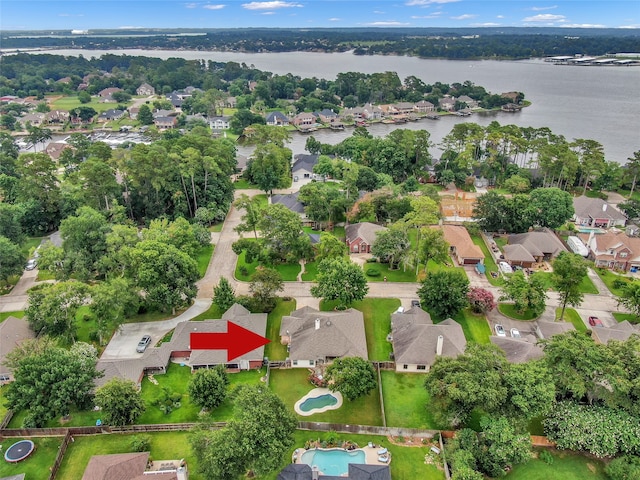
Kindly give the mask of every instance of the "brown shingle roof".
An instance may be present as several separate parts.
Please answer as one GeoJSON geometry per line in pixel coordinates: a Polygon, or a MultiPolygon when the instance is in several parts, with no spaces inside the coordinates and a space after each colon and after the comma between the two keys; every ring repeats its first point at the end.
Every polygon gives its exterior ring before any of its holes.
{"type": "Polygon", "coordinates": [[[107,455],[96,455],[91,457],[83,475],[82,480],[131,480],[144,472],[146,468],[149,456],[149,452],[144,452],[140,453],[131,453],[107,455]]]}
{"type": "Polygon", "coordinates": [[[392,315],[392,333],[395,362],[402,364],[409,364],[432,365],[436,358],[436,347],[439,335],[443,335],[443,345],[442,356],[455,357],[464,352],[466,345],[466,340],[461,326],[452,319],[448,319],[438,324],[433,324],[429,314],[418,307],[414,307],[404,313],[397,313],[392,315]]]}
{"type": "Polygon", "coordinates": [[[584,196],[573,197],[573,204],[576,217],[583,218],[589,217],[594,218],[605,218],[613,221],[626,220],[627,217],[621,212],[605,201],[599,198],[591,198],[584,196]]]}
{"type": "Polygon", "coordinates": [[[504,351],[507,360],[511,363],[521,363],[540,358],[544,355],[543,349],[533,343],[527,341],[523,339],[518,339],[506,337],[500,337],[491,335],[490,341],[504,351]]]}
{"type": "Polygon", "coordinates": [[[518,234],[509,235],[508,242],[510,245],[519,244],[526,248],[533,257],[540,257],[544,255],[550,255],[556,257],[560,253],[567,250],[562,243],[554,233],[547,229],[541,229],[541,230],[518,234]]]}
{"type": "Polygon", "coordinates": [[[477,259],[484,259],[484,255],[480,247],[474,244],[468,232],[464,226],[458,225],[442,225],[443,236],[449,245],[454,246],[459,257],[464,258],[477,259]]]}
{"type": "Polygon", "coordinates": [[[374,243],[376,239],[376,233],[387,228],[370,222],[362,222],[360,223],[352,224],[345,226],[345,233],[346,241],[350,243],[358,238],[360,238],[370,245],[374,243]]]}
{"type": "Polygon", "coordinates": [[[605,344],[612,340],[621,341],[626,341],[633,335],[640,335],[640,328],[631,324],[626,320],[611,327],[594,327],[592,330],[592,338],[599,343],[605,344]]]}
{"type": "Polygon", "coordinates": [[[291,336],[290,351],[289,355],[292,360],[315,360],[330,357],[342,357],[353,356],[368,359],[363,313],[352,308],[343,311],[321,312],[309,307],[292,312],[290,316],[283,316],[281,325],[280,336],[291,336]],[[319,328],[316,330],[316,320],[319,320],[319,328]]]}
{"type": "Polygon", "coordinates": [[[510,262],[535,262],[535,258],[531,254],[523,245],[519,244],[514,244],[512,245],[505,245],[503,248],[504,255],[506,260],[510,262]]]}

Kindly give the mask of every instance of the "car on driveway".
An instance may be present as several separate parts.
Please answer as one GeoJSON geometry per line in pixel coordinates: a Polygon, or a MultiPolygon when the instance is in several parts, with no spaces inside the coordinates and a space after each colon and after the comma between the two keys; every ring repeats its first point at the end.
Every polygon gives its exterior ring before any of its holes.
{"type": "Polygon", "coordinates": [[[139,342],[136,349],[136,352],[141,353],[145,352],[151,341],[151,336],[149,335],[144,335],[139,342]]]}
{"type": "Polygon", "coordinates": [[[411,300],[411,307],[421,307],[421,304],[419,300],[413,299],[415,300],[411,300]]]}
{"type": "Polygon", "coordinates": [[[37,260],[35,259],[29,259],[25,266],[25,270],[29,270],[27,271],[33,270],[36,268],[37,264],[37,260]]]}
{"type": "Polygon", "coordinates": [[[496,335],[502,337],[506,337],[506,332],[504,328],[501,324],[496,324],[495,327],[495,331],[496,335]]]}
{"type": "Polygon", "coordinates": [[[521,338],[521,335],[518,329],[514,328],[512,328],[510,329],[511,337],[514,338],[521,338]]]}
{"type": "Polygon", "coordinates": [[[591,326],[602,327],[604,326],[603,323],[598,317],[594,316],[590,316],[588,319],[588,321],[591,326]]]}

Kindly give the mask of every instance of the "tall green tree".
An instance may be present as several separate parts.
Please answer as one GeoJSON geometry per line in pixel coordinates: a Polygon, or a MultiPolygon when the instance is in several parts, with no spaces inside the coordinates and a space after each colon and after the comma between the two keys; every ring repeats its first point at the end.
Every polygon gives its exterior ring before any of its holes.
{"type": "Polygon", "coordinates": [[[204,478],[223,480],[234,480],[250,471],[255,475],[264,475],[281,466],[281,460],[294,444],[294,434],[297,424],[295,417],[287,408],[279,397],[268,389],[260,386],[240,385],[234,393],[234,416],[222,430],[213,430],[203,428],[197,429],[191,434],[190,443],[198,461],[199,469],[204,478]]]}
{"type": "MultiPolygon", "coordinates": [[[[442,230],[438,228],[421,228],[419,230],[422,243],[418,251],[418,259],[424,262],[425,268],[425,273],[428,269],[428,264],[430,260],[439,261],[444,261],[448,258],[449,250],[449,245],[444,238],[444,235],[442,230]]],[[[416,273],[418,269],[416,266],[416,273]]]]}
{"type": "Polygon", "coordinates": [[[221,312],[227,311],[236,301],[235,293],[229,281],[225,277],[221,277],[217,286],[214,287],[213,292],[213,303],[218,307],[221,312]]]}
{"type": "Polygon", "coordinates": [[[97,271],[97,263],[106,252],[106,235],[111,228],[104,215],[90,207],[85,207],[78,208],[77,215],[68,217],[61,222],[60,231],[63,242],[63,249],[65,253],[65,267],[68,273],[74,272],[78,277],[87,280],[97,271]]]}
{"type": "Polygon", "coordinates": [[[20,247],[12,242],[7,238],[0,235],[0,250],[2,254],[0,257],[0,280],[7,281],[10,276],[19,275],[22,273],[25,263],[26,258],[22,253],[20,247]]]}
{"type": "Polygon", "coordinates": [[[566,252],[561,252],[552,264],[553,268],[553,273],[552,278],[555,286],[560,295],[560,300],[562,307],[560,320],[564,320],[564,314],[567,304],[574,306],[580,305],[583,299],[584,295],[580,288],[581,283],[587,275],[588,267],[584,258],[580,255],[566,252]]]}
{"type": "Polygon", "coordinates": [[[281,204],[270,204],[263,212],[258,224],[258,227],[262,234],[262,238],[272,260],[277,261],[296,262],[302,258],[308,258],[311,254],[311,245],[309,237],[303,234],[301,221],[298,214],[290,210],[281,204]]]}
{"type": "Polygon", "coordinates": [[[141,125],[153,125],[153,115],[148,105],[144,104],[140,106],[137,118],[141,125]]]}
{"type": "Polygon", "coordinates": [[[371,253],[383,262],[388,262],[390,270],[397,268],[400,258],[407,252],[410,246],[409,238],[405,231],[398,227],[392,227],[378,232],[371,248],[371,253]]]}
{"type": "Polygon", "coordinates": [[[320,241],[316,246],[316,253],[315,260],[319,263],[326,259],[337,259],[341,258],[346,259],[348,255],[348,248],[344,242],[334,235],[323,231],[320,235],[320,241]]]}
{"type": "Polygon", "coordinates": [[[256,309],[263,312],[270,312],[275,307],[276,301],[276,292],[284,291],[284,285],[280,273],[275,269],[263,267],[258,267],[253,275],[249,286],[249,290],[253,297],[256,309]]]}
{"type": "Polygon", "coordinates": [[[623,305],[625,307],[637,317],[640,317],[640,282],[631,282],[624,285],[621,295],[618,297],[618,301],[619,305],[623,305]]]}
{"type": "Polygon", "coordinates": [[[536,274],[526,277],[522,271],[517,271],[505,278],[501,290],[501,295],[500,300],[512,301],[517,312],[522,313],[529,311],[535,316],[541,315],[546,306],[546,286],[544,281],[540,275],[536,274]]]}
{"type": "Polygon", "coordinates": [[[239,209],[243,209],[245,212],[241,218],[242,221],[235,228],[235,230],[240,233],[244,232],[253,231],[256,240],[258,239],[257,230],[262,215],[263,207],[261,200],[258,196],[250,197],[243,192],[234,203],[234,206],[239,209]]]}
{"type": "Polygon", "coordinates": [[[141,396],[140,391],[137,386],[133,381],[120,378],[113,378],[96,390],[94,401],[97,406],[101,408],[103,421],[106,425],[121,426],[132,424],[145,410],[145,403],[141,396]]]}
{"type": "Polygon", "coordinates": [[[89,287],[89,294],[91,298],[90,308],[95,317],[99,344],[104,345],[114,331],[120,327],[127,319],[137,313],[141,300],[135,288],[127,278],[119,277],[115,277],[103,282],[97,283],[89,287]]]}
{"type": "Polygon", "coordinates": [[[357,357],[342,357],[334,360],[327,368],[325,373],[325,377],[332,391],[338,391],[347,399],[351,401],[368,394],[377,387],[376,373],[372,365],[368,360],[357,357]]]}
{"type": "Polygon", "coordinates": [[[69,414],[72,408],[84,409],[90,406],[91,391],[94,387],[94,380],[100,376],[96,369],[97,355],[96,349],[86,344],[76,343],[69,349],[60,347],[48,337],[41,338],[24,342],[9,354],[6,364],[12,368],[15,380],[5,394],[9,407],[16,411],[24,410],[28,412],[23,422],[24,427],[43,427],[48,420],[69,414]]]}
{"type": "Polygon", "coordinates": [[[205,368],[199,369],[192,375],[188,386],[189,394],[193,402],[200,407],[210,411],[220,406],[226,397],[229,380],[224,365],[219,365],[213,368],[205,368]]]}
{"type": "Polygon", "coordinates": [[[311,286],[311,294],[315,297],[324,299],[326,301],[337,300],[339,308],[345,308],[350,306],[354,301],[361,300],[365,297],[369,290],[364,272],[360,266],[353,263],[348,259],[325,259],[318,266],[317,285],[311,286]]]}
{"type": "Polygon", "coordinates": [[[271,143],[257,146],[251,159],[248,166],[248,173],[251,181],[267,194],[272,195],[274,189],[281,188],[288,188],[291,184],[291,163],[292,153],[290,149],[277,146],[276,144],[271,143]]]}
{"type": "Polygon", "coordinates": [[[574,215],[573,200],[569,193],[558,188],[536,188],[530,194],[530,202],[535,211],[534,216],[534,224],[544,227],[555,229],[559,227],[569,220],[574,215]]]}
{"type": "Polygon", "coordinates": [[[417,292],[422,302],[422,305],[436,316],[443,319],[454,316],[461,310],[468,305],[467,295],[469,288],[469,281],[464,273],[454,270],[444,270],[428,273],[417,292]]]}

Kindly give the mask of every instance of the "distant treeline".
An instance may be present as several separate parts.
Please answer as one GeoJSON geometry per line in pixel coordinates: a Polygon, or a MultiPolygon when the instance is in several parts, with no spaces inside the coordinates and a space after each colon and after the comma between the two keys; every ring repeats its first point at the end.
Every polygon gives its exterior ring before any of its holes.
{"type": "Polygon", "coordinates": [[[508,28],[462,29],[355,29],[250,29],[167,31],[163,30],[101,31],[91,31],[86,35],[71,35],[66,31],[47,36],[41,32],[3,32],[0,40],[4,48],[32,48],[43,47],[101,49],[139,48],[162,49],[179,49],[246,52],[280,52],[303,51],[342,52],[352,50],[358,55],[377,54],[411,55],[426,58],[471,59],[478,58],[493,58],[514,59],[555,55],[571,55],[578,54],[601,55],[620,52],[640,52],[640,34],[633,30],[609,29],[508,28]]]}

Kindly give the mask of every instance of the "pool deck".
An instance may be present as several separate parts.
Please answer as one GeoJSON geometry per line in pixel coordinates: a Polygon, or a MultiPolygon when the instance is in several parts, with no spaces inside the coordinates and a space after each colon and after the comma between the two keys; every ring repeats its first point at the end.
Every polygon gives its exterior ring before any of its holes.
{"type": "Polygon", "coordinates": [[[331,410],[337,409],[341,407],[343,403],[343,398],[341,392],[333,392],[327,388],[314,388],[295,403],[294,410],[298,415],[305,416],[309,416],[318,413],[322,413],[331,410]],[[337,399],[337,403],[333,405],[329,405],[321,408],[315,408],[307,412],[300,410],[300,405],[309,398],[316,398],[326,394],[331,395],[337,399]]]}
{"type": "MultiPolygon", "coordinates": [[[[386,447],[373,445],[359,448],[354,450],[355,451],[360,450],[365,452],[365,463],[368,465],[389,465],[391,461],[391,454],[387,451],[386,456],[387,460],[386,462],[380,461],[380,456],[378,452],[386,447]]],[[[303,448],[297,448],[293,454],[292,463],[303,463],[301,459],[303,453],[307,451],[303,448]]],[[[329,451],[330,450],[345,450],[341,448],[317,448],[317,450],[329,451]]]]}

